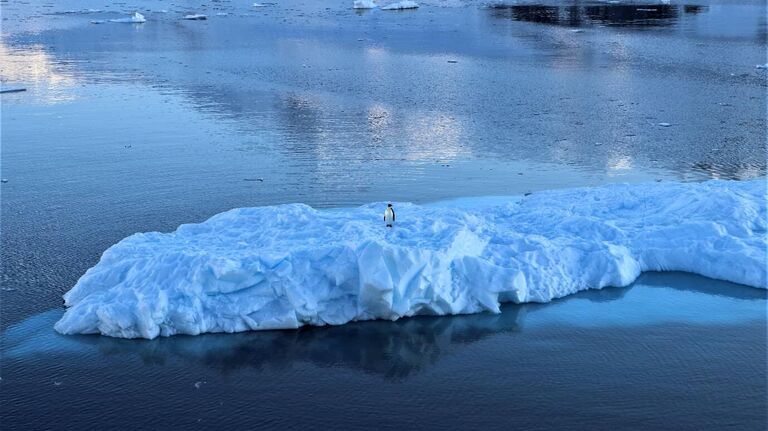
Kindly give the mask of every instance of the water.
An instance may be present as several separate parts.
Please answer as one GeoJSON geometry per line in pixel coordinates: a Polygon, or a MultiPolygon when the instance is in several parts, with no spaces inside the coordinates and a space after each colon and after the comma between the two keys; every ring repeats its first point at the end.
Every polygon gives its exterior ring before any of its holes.
{"type": "Polygon", "coordinates": [[[176,429],[203,428],[410,428],[440,429],[460,427],[481,428],[571,429],[593,427],[639,429],[762,429],[766,420],[765,291],[683,274],[646,274],[634,286],[582,293],[545,305],[507,305],[501,314],[414,318],[393,322],[361,322],[338,327],[144,340],[126,340],[95,336],[60,336],[50,326],[62,313],[58,310],[30,318],[6,330],[3,367],[3,408],[19,429],[42,428],[99,429],[99,423],[117,427],[176,429]]]}
{"type": "MultiPolygon", "coordinates": [[[[1,1],[0,82],[3,88],[26,87],[26,92],[0,95],[1,154],[0,215],[3,353],[2,410],[21,428],[93,424],[96,415],[159,428],[198,420],[191,412],[208,411],[201,424],[282,425],[294,419],[306,426],[320,410],[332,423],[408,425],[427,414],[435,426],[466,417],[465,425],[566,425],[565,419],[635,427],[754,426],[765,420],[756,403],[765,401],[765,338],[764,297],[734,300],[734,285],[713,296],[714,281],[695,278],[696,294],[682,294],[674,303],[689,311],[678,320],[654,320],[664,289],[634,288],[608,304],[588,302],[595,328],[580,325],[581,306],[526,307],[525,330],[509,330],[518,313],[508,308],[502,316],[474,316],[366,324],[282,334],[250,334],[132,343],[93,337],[58,338],[49,331],[60,310],[62,295],[107,247],[133,232],[172,229],[234,207],[300,202],[319,207],[342,207],[383,200],[426,202],[465,196],[504,195],[621,181],[744,179],[766,174],[766,72],[754,66],[766,63],[766,8],[763,1],[652,3],[550,2],[487,7],[477,2],[433,1],[414,12],[352,11],[349,2],[286,1],[260,8],[234,1],[105,3],[34,0],[27,2],[1,1]],[[49,353],[14,356],[9,333],[30,341],[32,349],[51,344],[49,353]],[[139,9],[150,20],[142,25],[88,23],[128,15],[139,9]],[[455,332],[471,339],[477,331],[486,333],[475,342],[432,342],[455,332]],[[179,22],[185,13],[208,13],[208,21],[179,22]],[[256,340],[273,340],[283,353],[280,357],[256,340]],[[711,308],[699,314],[695,297],[711,308]],[[628,304],[614,315],[606,305],[628,304]],[[246,419],[235,414],[244,409],[255,413],[246,419]],[[420,364],[399,360],[398,351],[420,364]],[[734,306],[719,320],[718,309],[734,306]],[[649,292],[632,302],[632,292],[649,292]],[[31,414],[44,406],[50,414],[31,414]],[[621,370],[630,370],[623,386],[621,370]]],[[[686,280],[666,279],[669,292],[681,292],[686,280]]],[[[562,304],[586,304],[577,298],[562,304]]]]}

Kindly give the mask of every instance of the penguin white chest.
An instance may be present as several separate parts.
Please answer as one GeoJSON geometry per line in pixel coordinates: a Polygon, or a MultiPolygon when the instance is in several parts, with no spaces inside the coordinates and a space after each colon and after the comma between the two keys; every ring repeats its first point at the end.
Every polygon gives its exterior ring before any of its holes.
{"type": "Polygon", "coordinates": [[[385,226],[388,227],[392,227],[396,218],[395,213],[392,207],[387,207],[384,214],[384,218],[385,226]]]}

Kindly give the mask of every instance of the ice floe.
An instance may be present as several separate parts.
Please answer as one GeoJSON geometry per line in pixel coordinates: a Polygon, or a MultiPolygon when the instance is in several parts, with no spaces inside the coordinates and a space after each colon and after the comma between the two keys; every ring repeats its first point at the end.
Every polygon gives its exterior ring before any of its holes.
{"type": "Polygon", "coordinates": [[[141,13],[137,12],[130,17],[124,18],[112,19],[108,20],[111,22],[118,23],[145,23],[146,21],[145,17],[141,13]]]}
{"type": "Polygon", "coordinates": [[[749,181],[669,182],[548,191],[524,197],[477,198],[426,205],[396,203],[397,226],[385,230],[381,218],[385,204],[370,204],[357,208],[319,211],[302,204],[236,209],[216,215],[203,223],[182,225],[173,233],[141,233],[129,236],[105,251],[97,265],[87,271],[64,297],[67,310],[55,327],[61,334],[96,333],[117,337],[150,338],[180,334],[295,328],[305,325],[336,325],[355,320],[391,319],[422,314],[439,315],[499,311],[500,302],[545,302],[587,289],[630,285],[642,271],[683,271],[766,289],[766,182],[763,178],[749,181]]]}
{"type": "Polygon", "coordinates": [[[381,7],[382,10],[400,10],[415,9],[419,8],[419,4],[413,1],[407,0],[389,4],[381,7]]]}
{"type": "Polygon", "coordinates": [[[377,5],[371,0],[355,0],[353,4],[353,8],[356,9],[372,9],[377,7],[377,5]]]}

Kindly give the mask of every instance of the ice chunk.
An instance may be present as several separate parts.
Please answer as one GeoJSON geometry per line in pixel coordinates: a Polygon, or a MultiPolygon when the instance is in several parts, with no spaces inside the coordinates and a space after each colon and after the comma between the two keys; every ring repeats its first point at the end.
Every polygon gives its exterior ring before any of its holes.
{"type": "Polygon", "coordinates": [[[377,5],[371,0],[355,0],[353,4],[353,8],[356,9],[372,9],[377,7],[377,5]]]}
{"type": "Polygon", "coordinates": [[[202,14],[188,14],[190,15],[186,15],[181,19],[188,20],[207,20],[207,16],[202,14]]]}
{"type": "Polygon", "coordinates": [[[54,328],[64,334],[93,333],[129,338],[300,327],[304,325],[336,325],[355,320],[391,319],[422,314],[440,315],[498,311],[500,302],[545,302],[586,289],[630,285],[642,271],[683,271],[766,289],[767,214],[766,209],[766,179],[747,181],[713,181],[702,183],[654,183],[540,192],[524,198],[479,198],[426,205],[395,203],[399,222],[393,230],[381,227],[382,203],[343,210],[321,211],[299,204],[237,209],[216,215],[203,223],[182,225],[173,233],[138,233],[107,249],[98,264],[88,270],[64,297],[67,311],[54,328]]]}
{"type": "Polygon", "coordinates": [[[145,16],[138,12],[135,12],[131,17],[115,19],[111,19],[109,20],[110,22],[119,23],[145,23],[146,21],[145,16]]]}
{"type": "Polygon", "coordinates": [[[414,1],[408,0],[398,2],[389,4],[380,8],[383,10],[398,10],[417,9],[420,5],[414,1]]]}

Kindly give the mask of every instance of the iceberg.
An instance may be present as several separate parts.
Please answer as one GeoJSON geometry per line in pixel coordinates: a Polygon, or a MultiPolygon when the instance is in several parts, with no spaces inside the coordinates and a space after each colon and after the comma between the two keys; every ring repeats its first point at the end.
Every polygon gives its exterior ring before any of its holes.
{"type": "Polygon", "coordinates": [[[377,5],[371,0],[355,0],[353,4],[353,9],[372,9],[377,7],[377,5]]]}
{"type": "Polygon", "coordinates": [[[296,328],[306,325],[338,325],[357,320],[396,319],[409,316],[499,312],[500,302],[546,302],[583,290],[631,284],[643,271],[682,271],[765,289],[767,246],[766,179],[744,181],[712,181],[700,183],[617,184],[591,188],[546,191],[523,197],[474,198],[426,205],[395,203],[397,219],[394,229],[386,229],[381,218],[385,204],[370,204],[350,209],[318,210],[302,204],[232,209],[198,224],[184,224],[172,233],[137,233],[109,248],[64,297],[67,310],[54,328],[62,334],[94,333],[123,338],[152,338],[171,335],[296,328]]]}
{"type": "Polygon", "coordinates": [[[203,14],[190,14],[183,17],[181,18],[184,20],[207,20],[207,16],[203,14]]]}
{"type": "Polygon", "coordinates": [[[109,20],[110,22],[119,23],[145,23],[146,21],[145,16],[138,12],[135,12],[131,17],[115,19],[111,19],[109,20]]]}
{"type": "Polygon", "coordinates": [[[381,6],[381,10],[400,10],[415,9],[419,8],[419,4],[413,1],[409,0],[405,0],[398,2],[389,4],[382,7],[381,6]]]}

